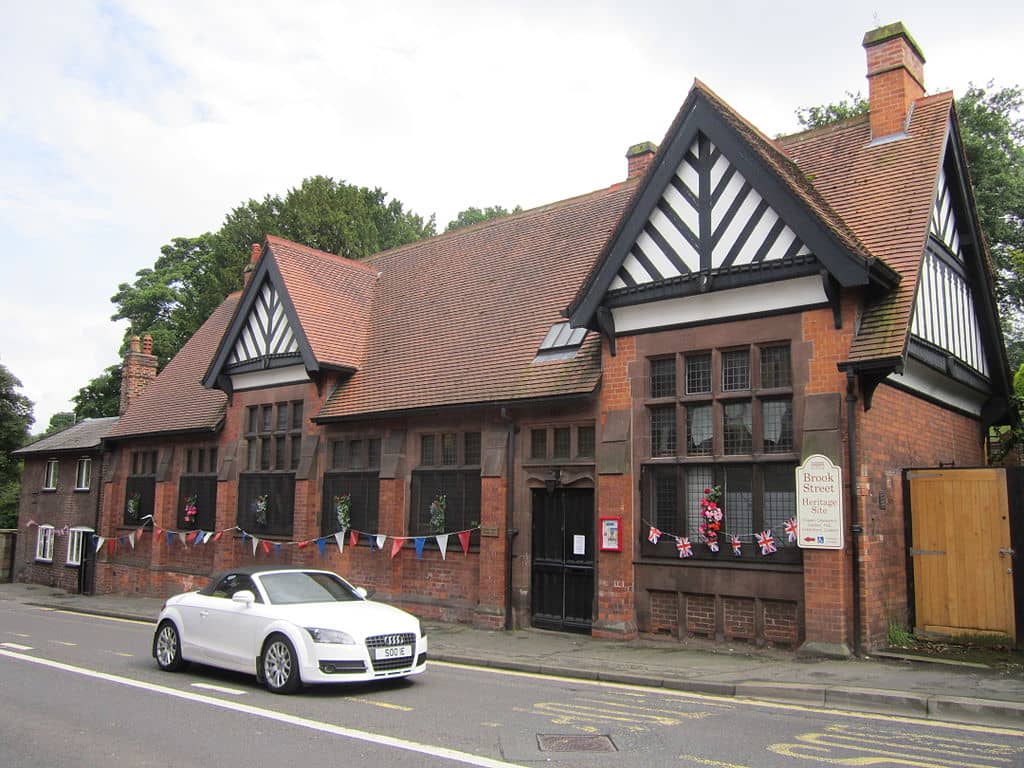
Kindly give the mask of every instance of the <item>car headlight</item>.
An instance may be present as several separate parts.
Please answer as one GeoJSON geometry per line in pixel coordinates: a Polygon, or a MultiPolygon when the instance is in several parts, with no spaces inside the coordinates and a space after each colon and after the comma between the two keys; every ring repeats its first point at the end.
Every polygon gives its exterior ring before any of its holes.
{"type": "Polygon", "coordinates": [[[356,645],[356,642],[352,636],[339,630],[308,627],[306,629],[315,643],[356,645]]]}

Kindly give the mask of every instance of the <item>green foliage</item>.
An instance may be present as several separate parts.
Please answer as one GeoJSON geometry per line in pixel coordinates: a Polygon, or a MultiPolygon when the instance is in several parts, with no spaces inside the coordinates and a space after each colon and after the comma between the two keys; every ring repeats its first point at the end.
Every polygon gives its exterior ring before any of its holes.
{"type": "Polygon", "coordinates": [[[905,648],[914,646],[916,640],[911,633],[900,624],[895,622],[890,622],[888,626],[888,636],[887,638],[889,647],[898,648],[905,648]]]}
{"type": "Polygon", "coordinates": [[[964,150],[967,158],[982,230],[996,268],[996,295],[1004,315],[1024,310],[1024,120],[1020,115],[1024,100],[1024,94],[1019,86],[998,88],[990,81],[984,88],[970,84],[966,92],[956,103],[964,150]]]}
{"type": "Polygon", "coordinates": [[[18,391],[23,384],[0,362],[0,528],[16,527],[17,521],[22,461],[10,455],[12,451],[28,443],[29,429],[34,422],[32,411],[34,405],[25,395],[18,391]]]}
{"type": "Polygon", "coordinates": [[[796,109],[796,115],[799,123],[805,130],[820,127],[866,113],[869,106],[868,101],[862,96],[860,92],[854,93],[847,91],[846,98],[839,101],[821,106],[803,107],[796,109]]]}
{"type": "Polygon", "coordinates": [[[517,205],[510,211],[501,206],[489,206],[482,210],[472,206],[460,212],[454,221],[449,222],[445,230],[446,233],[475,224],[493,219],[502,217],[521,212],[522,208],[517,205]]]}
{"type": "Polygon", "coordinates": [[[75,405],[74,412],[77,419],[110,417],[119,415],[121,380],[121,365],[113,365],[104,370],[100,375],[94,378],[72,398],[75,405]]]}
{"type": "Polygon", "coordinates": [[[63,411],[53,414],[43,436],[48,436],[56,433],[75,425],[76,421],[76,415],[72,412],[63,411]]]}

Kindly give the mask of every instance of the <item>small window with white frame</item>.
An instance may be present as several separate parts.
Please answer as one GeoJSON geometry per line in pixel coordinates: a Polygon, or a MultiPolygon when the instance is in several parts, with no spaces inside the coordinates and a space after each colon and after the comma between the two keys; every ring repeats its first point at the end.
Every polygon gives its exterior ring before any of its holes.
{"type": "Polygon", "coordinates": [[[91,469],[92,459],[84,457],[78,459],[76,470],[75,490],[80,491],[85,490],[89,490],[91,481],[91,469]]]}
{"type": "Polygon", "coordinates": [[[56,459],[51,459],[46,462],[43,483],[43,490],[56,490],[57,486],[59,461],[56,459]]]}
{"type": "Polygon", "coordinates": [[[38,526],[37,536],[36,557],[36,561],[48,562],[52,562],[53,556],[54,534],[54,526],[47,524],[38,526]]]}
{"type": "Polygon", "coordinates": [[[81,566],[84,553],[84,549],[91,536],[93,529],[85,527],[72,527],[69,532],[66,564],[70,566],[81,566]]]}

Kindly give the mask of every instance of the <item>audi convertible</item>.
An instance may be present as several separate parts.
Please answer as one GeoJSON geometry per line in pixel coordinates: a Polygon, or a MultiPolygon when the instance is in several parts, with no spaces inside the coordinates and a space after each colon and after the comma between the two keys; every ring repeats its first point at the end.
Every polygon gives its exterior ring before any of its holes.
{"type": "Polygon", "coordinates": [[[305,683],[354,682],[406,677],[426,671],[427,641],[417,618],[399,609],[368,599],[366,589],[354,587],[333,572],[312,569],[261,567],[241,567],[215,575],[204,589],[169,597],[160,612],[151,650],[161,670],[176,671],[190,661],[255,675],[273,693],[293,693],[305,683]]]}

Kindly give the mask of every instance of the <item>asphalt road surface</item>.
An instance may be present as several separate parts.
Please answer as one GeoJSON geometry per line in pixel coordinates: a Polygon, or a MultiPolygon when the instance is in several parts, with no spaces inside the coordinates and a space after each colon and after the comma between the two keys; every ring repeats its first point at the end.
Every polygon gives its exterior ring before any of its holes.
{"type": "Polygon", "coordinates": [[[13,603],[0,606],[0,763],[11,768],[166,766],[228,768],[257,765],[352,766],[711,766],[717,768],[767,768],[820,765],[1009,768],[1024,767],[1024,731],[962,725],[733,699],[432,663],[425,674],[406,682],[308,687],[294,697],[270,695],[250,677],[194,665],[177,674],[161,673],[149,654],[153,625],[50,610],[13,603]]]}

